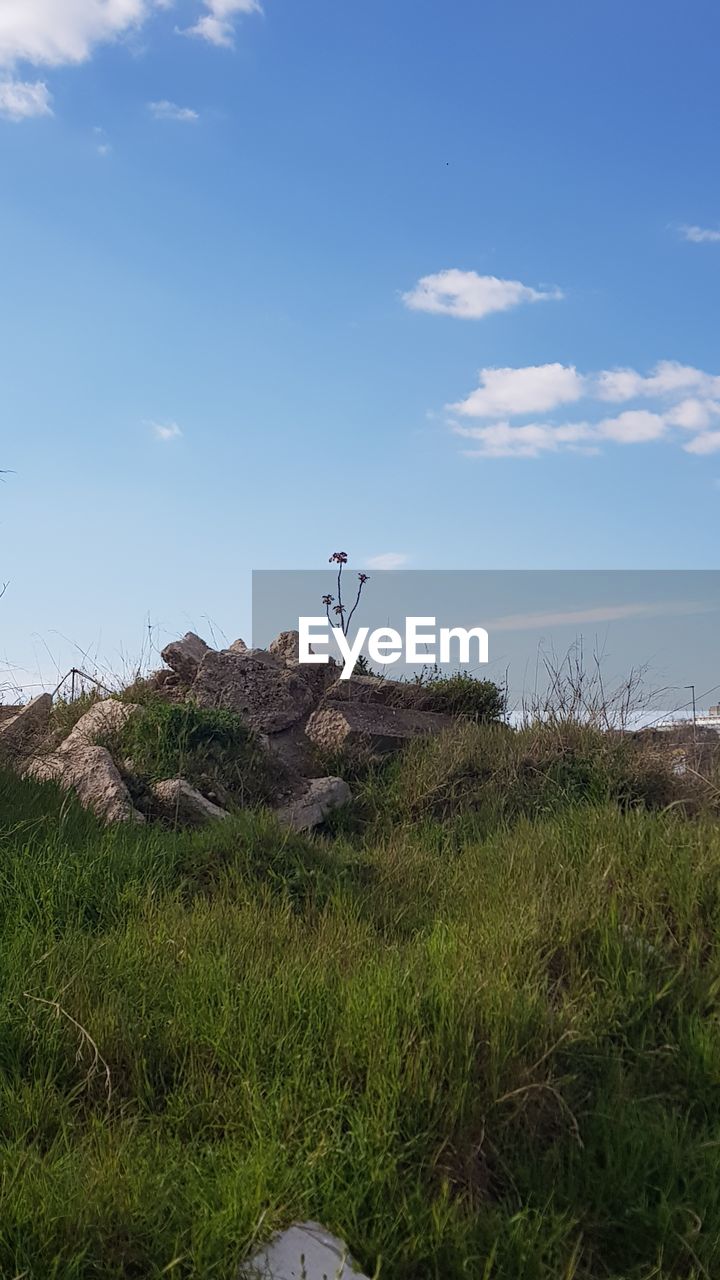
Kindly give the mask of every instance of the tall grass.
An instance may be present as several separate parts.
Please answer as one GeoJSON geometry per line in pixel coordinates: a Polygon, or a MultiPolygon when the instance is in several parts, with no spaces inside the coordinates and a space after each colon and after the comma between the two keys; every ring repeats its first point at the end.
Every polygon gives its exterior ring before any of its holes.
{"type": "Polygon", "coordinates": [[[502,732],[467,727],[451,752],[429,743],[365,782],[366,821],[360,830],[338,826],[335,837],[288,837],[264,813],[245,814],[189,836],[155,828],[105,831],[58,790],[3,776],[0,785],[0,1276],[45,1280],[165,1276],[230,1279],[258,1239],[298,1217],[318,1218],[344,1237],[368,1275],[393,1280],[676,1280],[720,1275],[720,828],[712,817],[625,803],[604,784],[613,771],[595,759],[598,786],[562,782],[563,803],[495,804],[504,786],[524,780],[502,732]],[[477,776],[468,791],[454,785],[439,807],[426,796],[433,777],[442,790],[458,762],[479,774],[494,760],[497,792],[489,810],[477,806],[477,776]]]}

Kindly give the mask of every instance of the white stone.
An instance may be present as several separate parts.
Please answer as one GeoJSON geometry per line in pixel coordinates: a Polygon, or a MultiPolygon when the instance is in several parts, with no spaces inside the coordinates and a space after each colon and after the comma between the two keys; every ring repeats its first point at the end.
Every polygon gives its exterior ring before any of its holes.
{"type": "Polygon", "coordinates": [[[355,1266],[344,1243],[319,1224],[311,1221],[294,1225],[276,1236],[248,1262],[241,1266],[239,1280],[369,1280],[355,1266]]]}
{"type": "Polygon", "coordinates": [[[182,825],[201,825],[210,821],[225,819],[229,816],[227,811],[211,802],[183,778],[176,778],[158,782],[153,785],[152,790],[165,818],[176,821],[182,825]]]}
{"type": "Polygon", "coordinates": [[[351,793],[349,786],[344,780],[336,777],[326,777],[311,780],[303,794],[292,802],[276,810],[276,816],[281,823],[296,832],[309,830],[321,824],[332,810],[350,801],[351,793]]]}
{"type": "Polygon", "coordinates": [[[135,704],[125,703],[112,698],[96,702],[78,721],[58,749],[62,753],[72,750],[81,743],[93,744],[120,731],[132,715],[140,708],[135,704]]]}
{"type": "Polygon", "coordinates": [[[134,809],[130,795],[109,753],[105,748],[79,739],[67,749],[32,760],[24,770],[25,774],[39,781],[54,781],[64,788],[74,790],[82,806],[93,811],[99,818],[108,823],[127,822],[144,823],[144,816],[134,809]]]}
{"type": "Polygon", "coordinates": [[[209,646],[195,633],[189,632],[181,639],[171,643],[164,648],[161,655],[164,662],[184,680],[190,682],[195,678],[201,663],[206,654],[210,652],[209,646]]]}

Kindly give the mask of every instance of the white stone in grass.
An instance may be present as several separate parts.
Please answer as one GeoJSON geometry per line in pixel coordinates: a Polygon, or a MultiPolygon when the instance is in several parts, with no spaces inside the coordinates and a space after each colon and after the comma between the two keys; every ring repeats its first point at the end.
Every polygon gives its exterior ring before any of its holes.
{"type": "Polygon", "coordinates": [[[294,1225],[277,1235],[250,1260],[241,1266],[238,1280],[369,1280],[356,1268],[345,1244],[318,1223],[309,1221],[294,1225]]]}
{"type": "Polygon", "coordinates": [[[184,779],[177,778],[156,782],[151,789],[164,817],[172,821],[176,820],[180,825],[202,825],[210,821],[221,820],[229,816],[228,812],[210,801],[184,779]]]}
{"type": "Polygon", "coordinates": [[[132,715],[139,710],[138,705],[119,701],[118,699],[111,698],[96,702],[78,721],[58,749],[61,754],[72,750],[80,744],[96,745],[104,738],[109,738],[120,732],[132,715]]]}
{"type": "Polygon", "coordinates": [[[348,784],[342,779],[335,777],[323,777],[309,781],[305,790],[301,796],[290,803],[276,810],[276,815],[281,824],[288,827],[295,832],[310,830],[320,825],[332,810],[350,801],[352,797],[348,784]]]}

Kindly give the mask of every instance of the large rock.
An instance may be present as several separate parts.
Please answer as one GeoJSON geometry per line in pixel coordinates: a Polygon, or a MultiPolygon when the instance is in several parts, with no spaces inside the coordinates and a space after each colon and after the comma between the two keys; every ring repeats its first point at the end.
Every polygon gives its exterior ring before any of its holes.
{"type": "Polygon", "coordinates": [[[321,824],[332,810],[350,801],[351,793],[349,786],[344,780],[336,777],[326,777],[311,780],[303,794],[289,804],[275,811],[279,821],[284,825],[296,832],[309,830],[321,824]]]}
{"type": "Polygon", "coordinates": [[[241,1265],[238,1280],[368,1280],[355,1265],[344,1242],[333,1235],[317,1222],[298,1223],[278,1234],[249,1261],[241,1265]]]}
{"type": "Polygon", "coordinates": [[[52,695],[43,694],[18,709],[15,715],[0,722],[0,759],[10,763],[30,755],[47,734],[52,706],[52,695]]]}
{"type": "Polygon", "coordinates": [[[339,666],[331,656],[327,663],[299,663],[299,633],[296,629],[282,632],[269,646],[268,652],[287,666],[296,669],[313,691],[316,701],[320,699],[327,689],[339,679],[339,666]]]}
{"type": "Polygon", "coordinates": [[[140,708],[135,704],[125,703],[112,698],[96,702],[78,721],[58,749],[61,754],[72,750],[79,744],[95,744],[113,736],[122,729],[133,714],[140,708]]]}
{"type": "Polygon", "coordinates": [[[327,689],[324,699],[325,703],[348,702],[415,709],[421,687],[413,682],[404,682],[364,675],[353,674],[348,680],[337,679],[327,689]]]}
{"type": "Polygon", "coordinates": [[[195,679],[199,668],[206,654],[212,652],[207,644],[199,636],[189,631],[183,638],[168,645],[163,649],[161,655],[164,662],[186,682],[190,683],[195,679]]]}
{"type": "Polygon", "coordinates": [[[363,748],[375,754],[383,754],[397,749],[413,738],[443,732],[454,724],[452,717],[431,712],[422,712],[371,704],[334,702],[324,704],[309,717],[306,727],[307,736],[318,748],[328,751],[363,748]]]}
{"type": "Polygon", "coordinates": [[[261,733],[274,733],[286,729],[307,715],[315,704],[316,698],[311,688],[295,668],[286,666],[272,655],[262,650],[241,651],[210,651],[205,655],[191,690],[191,696],[199,705],[225,708],[243,716],[251,727],[261,733]]]}
{"type": "Polygon", "coordinates": [[[107,749],[79,739],[68,746],[66,740],[62,749],[49,755],[31,760],[24,770],[25,774],[40,781],[54,781],[64,788],[74,790],[81,804],[107,823],[124,822],[144,822],[144,817],[134,808],[129,792],[107,749]]]}
{"type": "Polygon", "coordinates": [[[177,778],[157,782],[151,788],[161,814],[167,820],[172,821],[182,826],[199,826],[211,821],[224,819],[229,816],[228,812],[210,801],[184,779],[177,778]]]}

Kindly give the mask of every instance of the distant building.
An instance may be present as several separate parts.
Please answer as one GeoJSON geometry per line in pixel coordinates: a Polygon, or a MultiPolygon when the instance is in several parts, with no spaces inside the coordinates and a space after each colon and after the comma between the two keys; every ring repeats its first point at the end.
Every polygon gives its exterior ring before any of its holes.
{"type": "MultiPolygon", "coordinates": [[[[707,715],[697,715],[694,726],[699,729],[708,729],[720,733],[720,704],[709,707],[707,715]]],[[[665,731],[693,728],[693,720],[685,718],[681,720],[671,719],[661,722],[655,726],[658,730],[665,731]]]]}

